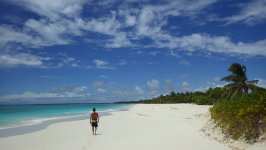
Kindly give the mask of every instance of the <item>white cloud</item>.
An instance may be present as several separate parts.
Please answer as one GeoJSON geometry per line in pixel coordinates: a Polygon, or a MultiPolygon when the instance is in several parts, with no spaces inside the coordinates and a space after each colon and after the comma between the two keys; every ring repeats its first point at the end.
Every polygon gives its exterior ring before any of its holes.
{"type": "Polygon", "coordinates": [[[143,94],[144,92],[140,86],[135,86],[135,90],[137,94],[143,94]]]}
{"type": "Polygon", "coordinates": [[[258,84],[256,84],[260,87],[266,88],[266,80],[261,78],[255,78],[255,80],[259,80],[258,84]]]}
{"type": "MultiPolygon", "coordinates": [[[[233,42],[229,36],[217,36],[204,33],[193,33],[189,35],[180,36],[172,35],[165,27],[169,26],[168,17],[185,17],[192,20],[204,14],[205,10],[218,0],[204,0],[200,1],[196,0],[188,1],[163,1],[159,3],[143,3],[143,5],[136,7],[130,7],[133,2],[127,1],[118,5],[108,13],[101,14],[96,17],[91,16],[87,17],[81,15],[84,10],[84,4],[92,7],[96,11],[100,11],[113,4],[117,4],[119,1],[108,1],[104,2],[79,0],[48,0],[44,1],[28,0],[11,0],[10,2],[34,13],[40,16],[38,19],[29,18],[22,22],[21,27],[4,25],[0,25],[0,48],[5,48],[11,45],[13,48],[17,46],[16,44],[26,47],[38,47],[76,43],[75,37],[84,37],[92,32],[104,37],[97,39],[92,38],[84,40],[90,41],[94,41],[94,44],[108,48],[133,47],[137,47],[140,40],[147,38],[152,41],[143,47],[169,48],[172,56],[178,56],[178,51],[184,51],[191,53],[198,51],[210,54],[213,53],[221,53],[237,55],[260,56],[266,56],[266,39],[250,42],[233,42]]],[[[265,0],[251,2],[243,6],[239,15],[231,16],[226,19],[229,24],[242,21],[248,24],[256,23],[266,19],[265,10],[266,4],[265,0]]],[[[113,70],[116,68],[105,65],[97,65],[95,61],[96,68],[103,69],[109,69],[113,70]]],[[[77,63],[73,63],[68,66],[76,67],[80,65],[77,63]]],[[[156,56],[158,53],[155,51],[149,54],[156,56]]],[[[57,66],[63,66],[62,62],[57,66]]]]}
{"type": "Polygon", "coordinates": [[[1,95],[0,99],[6,99],[10,100],[17,99],[33,99],[50,98],[82,98],[90,96],[90,93],[87,92],[87,88],[86,86],[83,86],[79,87],[75,87],[71,90],[62,90],[50,92],[37,93],[33,92],[25,92],[22,94],[14,94],[2,96],[1,95]]]}
{"type": "Polygon", "coordinates": [[[176,50],[172,49],[170,49],[169,53],[165,55],[175,57],[177,58],[180,57],[180,56],[176,50]]]}
{"type": "Polygon", "coordinates": [[[74,36],[79,36],[82,34],[81,30],[84,25],[84,21],[80,17],[80,13],[85,0],[47,0],[43,1],[27,0],[10,0],[9,2],[16,5],[20,6],[36,14],[40,15],[40,19],[34,19],[30,18],[21,23],[22,27],[5,26],[3,25],[0,26],[1,39],[0,46],[4,47],[8,44],[21,44],[27,47],[38,47],[54,45],[68,44],[72,42],[71,37],[74,36]]]}
{"type": "Polygon", "coordinates": [[[121,30],[122,26],[120,22],[121,21],[118,21],[116,17],[117,15],[115,11],[112,11],[111,16],[103,17],[95,19],[90,19],[92,20],[87,21],[83,28],[88,31],[100,33],[104,35],[108,35],[111,36],[107,41],[105,44],[106,47],[115,48],[122,47],[131,46],[132,44],[128,38],[126,33],[122,31],[121,30]]]}
{"type": "Polygon", "coordinates": [[[69,56],[65,53],[63,52],[59,52],[56,57],[59,62],[58,61],[57,67],[62,67],[64,66],[77,68],[75,67],[85,67],[81,65],[80,64],[81,61],[76,59],[76,58],[69,56]]]}
{"type": "MultiPolygon", "coordinates": [[[[164,42],[157,41],[157,46],[160,47],[165,47],[173,49],[181,50],[191,52],[199,51],[206,52],[213,52],[217,53],[234,54],[240,55],[255,56],[266,56],[266,40],[263,40],[251,43],[245,43],[241,42],[235,43],[231,41],[230,37],[224,36],[214,36],[206,34],[199,33],[195,33],[190,35],[179,37],[173,37],[169,35],[161,37],[165,37],[164,42]]],[[[159,39],[157,40],[163,40],[163,38],[159,39]]]]}
{"type": "Polygon", "coordinates": [[[248,25],[254,25],[262,22],[266,20],[266,0],[254,0],[241,6],[241,10],[239,14],[228,17],[223,20],[225,20],[227,25],[230,24],[241,22],[242,22],[248,25]]]}
{"type": "Polygon", "coordinates": [[[189,66],[190,64],[190,62],[186,60],[181,60],[179,63],[179,64],[189,66]]]}
{"type": "Polygon", "coordinates": [[[127,37],[128,36],[124,33],[122,32],[118,33],[120,32],[116,33],[114,37],[108,40],[107,44],[106,42],[106,47],[113,48],[128,47],[133,46],[133,45],[127,37]]]}
{"type": "Polygon", "coordinates": [[[0,97],[2,99],[18,99],[22,98],[20,99],[33,98],[46,98],[57,97],[59,96],[55,93],[39,93],[29,92],[25,92],[22,94],[14,94],[3,96],[0,97]]]}
{"type": "Polygon", "coordinates": [[[12,94],[8,95],[0,96],[0,103],[6,103],[4,104],[13,103],[60,103],[65,102],[63,103],[80,102],[109,102],[120,101],[135,100],[151,98],[159,95],[163,92],[159,91],[147,91],[143,90],[140,86],[136,86],[132,89],[127,89],[123,88],[123,89],[108,88],[108,92],[105,88],[101,87],[96,88],[96,89],[95,93],[89,93],[87,87],[85,86],[63,85],[62,87],[56,88],[49,92],[25,92],[21,94],[12,94]]]}
{"type": "Polygon", "coordinates": [[[190,17],[194,16],[198,14],[205,8],[209,6],[215,2],[217,0],[208,0],[204,1],[168,1],[159,5],[144,5],[141,9],[137,14],[138,15],[137,26],[137,35],[142,36],[147,36],[153,39],[155,38],[156,39],[163,35],[162,33],[167,31],[162,31],[162,26],[167,24],[167,20],[169,16],[176,16],[174,17],[185,16],[190,17]]]}
{"type": "Polygon", "coordinates": [[[96,59],[92,61],[94,62],[92,63],[94,63],[96,68],[100,69],[104,69],[115,70],[115,68],[113,67],[108,66],[108,62],[103,60],[96,59]]]}
{"type": "MultiPolygon", "coordinates": [[[[48,20],[44,19],[39,20],[29,19],[29,20],[25,22],[25,27],[27,27],[27,29],[34,33],[36,33],[44,40],[52,45],[55,44],[61,45],[62,44],[66,44],[70,43],[70,40],[64,38],[63,34],[67,33],[68,29],[66,28],[68,27],[63,24],[56,22],[49,22],[48,20]]],[[[28,34],[30,34],[29,32],[28,34]]]]}
{"type": "Polygon", "coordinates": [[[12,42],[15,43],[19,43],[23,45],[28,45],[33,46],[33,47],[37,45],[36,43],[37,43],[41,40],[37,37],[35,38],[30,35],[29,35],[25,32],[18,29],[13,28],[15,27],[4,25],[0,25],[0,34],[1,32],[0,41],[0,47],[3,48],[5,47],[12,42]]]}
{"type": "MultiPolygon", "coordinates": [[[[224,36],[220,36],[210,35],[202,33],[194,33],[190,35],[181,36],[181,37],[171,35],[166,31],[162,29],[162,26],[167,25],[167,19],[169,15],[176,16],[194,16],[200,13],[205,8],[216,2],[215,0],[210,0],[208,1],[173,1],[159,5],[145,5],[139,9],[132,9],[122,10],[121,13],[112,12],[112,16],[108,18],[102,18],[88,22],[93,30],[93,31],[109,35],[116,33],[121,36],[110,39],[114,42],[111,44],[107,44],[107,47],[121,47],[129,45],[132,45],[128,38],[134,39],[135,38],[140,39],[144,37],[152,38],[153,42],[152,47],[163,48],[177,49],[192,52],[199,50],[202,50],[207,52],[230,53],[241,55],[243,54],[252,56],[261,55],[265,55],[265,40],[263,40],[251,43],[247,43],[239,42],[235,43],[231,41],[230,37],[224,36]],[[116,15],[124,16],[126,21],[125,21],[127,25],[135,26],[135,28],[127,33],[121,31],[124,27],[122,22],[117,19],[116,15]],[[133,19],[132,23],[128,23],[130,19],[132,17],[137,19],[133,19]],[[114,44],[116,43],[125,43],[123,44],[114,44]]],[[[151,53],[152,55],[156,55],[158,53],[151,53]]],[[[175,51],[170,51],[173,53],[175,51]]]]}
{"type": "Polygon", "coordinates": [[[108,16],[95,19],[91,19],[90,21],[86,22],[85,28],[93,32],[97,32],[103,34],[110,35],[114,35],[116,32],[121,26],[120,22],[116,20],[116,13],[112,11],[111,16],[108,16]]]}
{"type": "Polygon", "coordinates": [[[183,87],[187,87],[191,85],[187,82],[185,81],[182,81],[182,85],[183,87]]]}
{"type": "Polygon", "coordinates": [[[150,90],[155,90],[159,89],[159,81],[155,79],[151,79],[153,80],[148,80],[147,83],[148,88],[152,89],[150,90]]]}
{"type": "Polygon", "coordinates": [[[83,92],[87,90],[87,87],[85,86],[81,86],[79,87],[75,87],[73,91],[75,93],[83,92]]]}
{"type": "Polygon", "coordinates": [[[57,68],[65,66],[70,67],[84,67],[80,65],[80,61],[72,57],[71,57],[64,53],[61,53],[61,52],[55,56],[47,56],[47,54],[33,54],[33,52],[17,52],[13,50],[12,52],[10,51],[4,52],[0,52],[0,67],[19,67],[24,66],[28,67],[47,68],[57,68]]]}
{"type": "Polygon", "coordinates": [[[14,3],[13,4],[21,6],[29,10],[38,14],[38,15],[46,17],[50,19],[51,20],[56,20],[61,18],[62,17],[77,17],[81,11],[82,9],[82,5],[83,5],[85,1],[83,0],[47,0],[43,1],[29,0],[11,0],[10,2],[14,3]]]}
{"type": "Polygon", "coordinates": [[[136,16],[128,15],[126,15],[126,21],[125,21],[128,26],[132,26],[136,24],[136,16]]]}
{"type": "Polygon", "coordinates": [[[95,62],[96,67],[102,67],[108,64],[108,62],[106,61],[101,60],[97,59],[93,60],[94,64],[95,62]]]}
{"type": "Polygon", "coordinates": [[[204,92],[211,88],[222,87],[228,83],[221,83],[221,78],[219,77],[215,77],[214,79],[207,81],[205,85],[200,86],[197,88],[193,90],[195,91],[199,91],[204,92]]]}
{"type": "Polygon", "coordinates": [[[206,1],[195,1],[191,2],[185,1],[170,1],[164,2],[160,5],[153,5],[145,4],[138,9],[134,8],[131,8],[126,5],[130,1],[126,1],[124,6],[123,4],[121,9],[117,11],[113,10],[110,15],[100,17],[91,19],[85,22],[82,28],[87,31],[99,33],[104,35],[108,35],[111,37],[105,41],[105,46],[109,48],[116,48],[123,47],[138,46],[131,42],[134,40],[138,40],[146,36],[153,39],[159,38],[163,35],[161,33],[166,32],[161,30],[162,26],[167,24],[167,19],[169,15],[174,16],[181,16],[183,15],[188,16],[195,15],[205,8],[214,3],[216,0],[208,0],[206,1]],[[124,29],[129,26],[134,27],[132,30],[125,32],[124,29]]]}
{"type": "MultiPolygon", "coordinates": [[[[171,35],[166,31],[161,27],[168,24],[167,19],[169,15],[176,16],[194,16],[200,13],[205,8],[216,2],[215,0],[208,1],[172,1],[168,3],[160,5],[145,5],[138,11],[134,10],[133,9],[131,13],[137,15],[136,31],[134,32],[135,36],[140,38],[144,37],[148,37],[152,39],[153,43],[151,47],[176,49],[190,52],[201,51],[211,54],[209,52],[219,53],[223,53],[237,55],[260,56],[266,56],[266,40],[262,40],[248,43],[240,42],[234,42],[227,36],[219,36],[211,35],[203,33],[194,33],[190,35],[179,36],[175,36],[171,35]]],[[[178,56],[172,49],[171,54],[178,56]]],[[[130,13],[125,13],[126,17],[130,13]]]]}
{"type": "Polygon", "coordinates": [[[191,87],[189,83],[185,81],[182,81],[181,85],[181,89],[184,93],[185,92],[191,91],[191,87]]]}
{"type": "Polygon", "coordinates": [[[14,67],[21,66],[38,67],[45,67],[46,61],[50,59],[49,57],[43,57],[27,53],[15,53],[11,54],[7,53],[4,53],[0,55],[0,67],[14,67]]]}
{"type": "MultiPolygon", "coordinates": [[[[11,3],[18,5],[37,14],[42,18],[38,19],[34,19],[30,18],[23,23],[24,27],[20,29],[15,31],[15,27],[10,27],[10,30],[2,30],[7,32],[10,36],[3,36],[2,45],[8,42],[18,43],[23,44],[27,46],[34,46],[38,47],[43,46],[69,44],[73,42],[72,39],[73,36],[82,36],[84,31],[94,32],[109,36],[107,40],[103,41],[105,46],[114,48],[132,45],[125,32],[121,31],[121,24],[116,17],[117,15],[115,11],[112,11],[111,15],[104,16],[97,18],[83,18],[80,14],[82,11],[83,5],[88,2],[84,0],[49,0],[45,1],[25,0],[11,0],[11,3]],[[21,36],[26,38],[15,38],[21,36]]],[[[132,17],[129,21],[132,25],[132,17]]]]}
{"type": "Polygon", "coordinates": [[[102,88],[98,88],[97,91],[100,93],[106,93],[106,90],[102,88]]]}
{"type": "Polygon", "coordinates": [[[74,63],[70,65],[72,66],[70,67],[75,67],[73,68],[78,67],[78,64],[74,63]]]}

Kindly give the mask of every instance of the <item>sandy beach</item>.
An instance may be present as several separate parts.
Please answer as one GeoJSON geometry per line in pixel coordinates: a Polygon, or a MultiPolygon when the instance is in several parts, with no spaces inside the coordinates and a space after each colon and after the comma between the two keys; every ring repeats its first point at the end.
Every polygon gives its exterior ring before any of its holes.
{"type": "Polygon", "coordinates": [[[30,133],[0,138],[0,149],[3,150],[127,150],[146,149],[161,150],[165,149],[170,150],[184,149],[191,150],[197,150],[201,149],[208,150],[247,149],[261,150],[266,148],[266,142],[251,145],[243,142],[233,143],[226,143],[214,139],[203,132],[210,117],[208,112],[209,106],[202,106],[190,104],[165,104],[161,105],[149,104],[138,104],[133,106],[127,111],[121,111],[113,112],[111,115],[100,117],[99,127],[96,136],[93,136],[89,122],[89,119],[85,120],[63,122],[51,124],[45,129],[30,133]]]}

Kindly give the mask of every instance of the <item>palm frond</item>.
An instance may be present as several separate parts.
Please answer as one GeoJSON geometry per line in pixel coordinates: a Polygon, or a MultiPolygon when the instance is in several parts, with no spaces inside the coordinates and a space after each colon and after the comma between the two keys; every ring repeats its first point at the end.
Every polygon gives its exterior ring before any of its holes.
{"type": "Polygon", "coordinates": [[[266,89],[255,85],[251,83],[247,83],[248,88],[252,90],[253,91],[265,91],[266,89]]]}
{"type": "Polygon", "coordinates": [[[230,82],[233,80],[233,75],[229,75],[221,79],[221,81],[225,81],[230,82]]]}
{"type": "Polygon", "coordinates": [[[225,91],[226,90],[229,90],[234,89],[241,85],[241,83],[230,83],[224,86],[225,91]]]}
{"type": "Polygon", "coordinates": [[[247,83],[256,84],[260,81],[258,80],[250,80],[245,83],[247,83]]]}
{"type": "Polygon", "coordinates": [[[258,83],[258,80],[253,80],[247,81],[247,78],[246,73],[247,69],[245,65],[242,65],[238,63],[233,63],[228,69],[231,73],[231,74],[221,79],[221,81],[226,81],[230,83],[226,85],[223,88],[224,92],[223,96],[231,99],[231,98],[235,96],[244,94],[248,94],[249,90],[253,91],[256,90],[266,90],[266,89],[254,85],[258,83]]]}

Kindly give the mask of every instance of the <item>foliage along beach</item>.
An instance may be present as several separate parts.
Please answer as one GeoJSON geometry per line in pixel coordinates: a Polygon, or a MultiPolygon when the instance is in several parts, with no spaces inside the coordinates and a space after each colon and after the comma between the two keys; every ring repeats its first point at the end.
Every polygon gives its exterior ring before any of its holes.
{"type": "Polygon", "coordinates": [[[266,132],[266,89],[256,86],[257,80],[248,80],[246,73],[247,69],[245,66],[238,63],[233,63],[228,69],[230,74],[220,80],[227,81],[227,84],[222,87],[211,88],[204,92],[194,92],[178,93],[172,92],[169,94],[146,100],[135,101],[127,102],[130,103],[163,104],[180,103],[194,103],[200,105],[213,105],[209,110],[212,118],[215,123],[221,128],[226,137],[234,139],[243,139],[249,142],[256,142],[257,139],[266,132]]]}

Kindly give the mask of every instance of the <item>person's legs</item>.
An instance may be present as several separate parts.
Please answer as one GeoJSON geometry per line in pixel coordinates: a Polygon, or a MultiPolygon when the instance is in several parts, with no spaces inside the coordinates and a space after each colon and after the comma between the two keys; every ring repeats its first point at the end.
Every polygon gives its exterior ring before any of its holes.
{"type": "Polygon", "coordinates": [[[97,123],[94,123],[93,121],[92,125],[92,129],[93,135],[96,135],[97,127],[98,127],[97,123]]]}
{"type": "Polygon", "coordinates": [[[94,136],[94,127],[92,127],[92,132],[94,136]]]}

